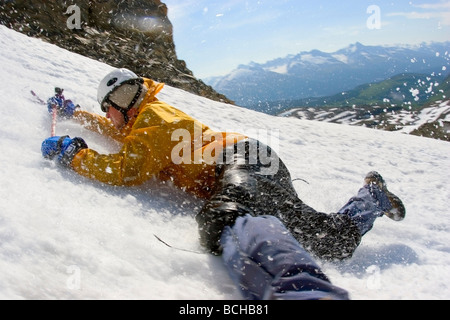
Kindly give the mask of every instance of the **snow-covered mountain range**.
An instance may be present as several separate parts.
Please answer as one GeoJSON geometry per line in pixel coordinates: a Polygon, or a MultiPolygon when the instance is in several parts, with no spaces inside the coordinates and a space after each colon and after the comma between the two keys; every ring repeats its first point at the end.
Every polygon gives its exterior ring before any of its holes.
{"type": "Polygon", "coordinates": [[[317,50],[297,54],[273,60],[262,64],[253,62],[247,65],[241,65],[229,74],[224,76],[205,79],[206,83],[241,106],[252,106],[262,102],[301,99],[311,97],[327,96],[353,89],[360,85],[383,80],[402,73],[420,73],[446,76],[448,74],[450,61],[450,42],[425,44],[415,46],[366,46],[360,43],[356,43],[332,53],[327,53],[317,50]]]}

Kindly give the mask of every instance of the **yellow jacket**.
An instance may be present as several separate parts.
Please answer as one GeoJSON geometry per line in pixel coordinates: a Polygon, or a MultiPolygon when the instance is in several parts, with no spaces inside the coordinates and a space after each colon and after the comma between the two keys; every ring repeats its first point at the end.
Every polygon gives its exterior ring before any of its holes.
{"type": "Polygon", "coordinates": [[[119,153],[103,155],[91,149],[81,150],[74,158],[72,162],[72,168],[81,175],[108,184],[120,186],[126,186],[139,185],[154,177],[164,180],[172,180],[175,185],[200,197],[208,197],[214,186],[216,159],[224,148],[246,138],[242,134],[215,132],[208,127],[179,110],[163,102],[157,100],[155,96],[165,85],[146,78],[144,83],[149,90],[144,100],[140,105],[138,115],[134,118],[121,130],[117,130],[109,119],[83,111],[76,111],[74,116],[84,124],[86,128],[102,134],[107,135],[123,144],[119,153]]]}

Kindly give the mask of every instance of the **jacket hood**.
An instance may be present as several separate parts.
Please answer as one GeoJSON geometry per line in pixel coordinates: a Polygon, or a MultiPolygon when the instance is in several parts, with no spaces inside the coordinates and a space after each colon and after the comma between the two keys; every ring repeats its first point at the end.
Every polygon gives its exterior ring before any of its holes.
{"type": "Polygon", "coordinates": [[[143,78],[144,82],[144,86],[146,86],[148,90],[146,97],[141,105],[141,106],[145,104],[147,102],[149,102],[157,100],[156,95],[162,90],[165,85],[164,83],[160,83],[155,81],[148,78],[143,78]]]}

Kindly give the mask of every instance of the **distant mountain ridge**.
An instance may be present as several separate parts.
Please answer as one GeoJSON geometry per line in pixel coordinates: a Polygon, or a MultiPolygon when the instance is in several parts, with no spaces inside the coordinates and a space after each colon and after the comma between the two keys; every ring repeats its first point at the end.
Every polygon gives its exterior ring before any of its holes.
{"type": "Polygon", "coordinates": [[[438,100],[444,100],[447,95],[449,77],[445,79],[441,76],[410,73],[412,74],[401,74],[379,82],[361,85],[351,90],[345,91],[331,96],[319,97],[313,97],[297,100],[287,100],[259,103],[258,105],[247,107],[250,109],[255,109],[268,114],[277,115],[295,108],[322,107],[333,108],[362,106],[366,107],[375,106],[382,106],[395,107],[407,109],[419,109],[425,105],[438,100]]]}
{"type": "MultiPolygon", "coordinates": [[[[344,99],[337,96],[324,98],[328,101],[321,106],[292,108],[283,112],[280,116],[350,125],[366,126],[370,128],[391,131],[396,131],[450,142],[450,76],[441,82],[432,86],[422,80],[423,78],[417,75],[419,80],[417,87],[411,90],[420,103],[415,106],[409,103],[387,101],[383,103],[371,105],[367,104],[359,104],[343,103],[344,99]]],[[[375,85],[375,90],[365,86],[354,90],[356,97],[379,91],[384,92],[401,92],[399,82],[405,81],[404,76],[397,76],[392,79],[381,82],[375,85]]],[[[416,75],[407,75],[407,81],[416,75]]]]}
{"type": "Polygon", "coordinates": [[[390,131],[398,131],[403,133],[441,140],[450,141],[450,100],[437,101],[420,109],[414,110],[407,110],[401,107],[375,106],[333,107],[305,108],[291,109],[280,116],[309,120],[349,125],[362,126],[375,129],[390,131]]]}
{"type": "Polygon", "coordinates": [[[449,73],[450,55],[450,41],[441,43],[422,44],[418,46],[399,46],[395,47],[379,46],[366,46],[360,43],[353,44],[345,48],[332,53],[327,53],[317,50],[291,55],[261,64],[253,62],[247,65],[241,65],[226,76],[203,79],[206,83],[210,85],[217,91],[225,95],[238,105],[258,110],[256,106],[261,103],[273,101],[293,100],[314,97],[329,96],[353,89],[360,85],[381,81],[402,73],[420,73],[445,77],[449,73]]]}

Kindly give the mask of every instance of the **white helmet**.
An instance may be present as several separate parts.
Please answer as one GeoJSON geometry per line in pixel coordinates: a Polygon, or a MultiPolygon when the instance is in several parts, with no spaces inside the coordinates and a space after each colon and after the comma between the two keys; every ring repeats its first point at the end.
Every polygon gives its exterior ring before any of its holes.
{"type": "Polygon", "coordinates": [[[140,77],[133,72],[127,69],[117,69],[108,74],[100,83],[98,88],[98,92],[97,99],[101,106],[103,111],[103,105],[105,101],[114,90],[125,82],[129,82],[131,80],[140,80],[140,77]]]}

